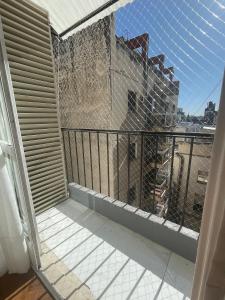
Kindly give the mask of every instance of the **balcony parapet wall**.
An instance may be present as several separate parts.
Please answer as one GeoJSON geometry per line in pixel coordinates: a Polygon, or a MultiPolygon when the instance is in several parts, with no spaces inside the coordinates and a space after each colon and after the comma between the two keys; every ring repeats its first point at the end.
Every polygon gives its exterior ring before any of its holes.
{"type": "Polygon", "coordinates": [[[70,197],[78,202],[118,223],[151,240],[161,245],[191,261],[195,262],[197,250],[198,233],[192,230],[161,218],[120,201],[116,200],[87,188],[74,183],[70,183],[69,186],[70,197]]]}

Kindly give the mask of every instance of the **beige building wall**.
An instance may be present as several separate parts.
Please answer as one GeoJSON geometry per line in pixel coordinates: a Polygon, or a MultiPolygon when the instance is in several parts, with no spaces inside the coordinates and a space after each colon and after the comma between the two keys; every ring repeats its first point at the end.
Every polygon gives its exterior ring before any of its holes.
{"type": "Polygon", "coordinates": [[[199,230],[201,221],[201,213],[196,212],[193,208],[194,204],[196,201],[203,206],[204,202],[204,197],[206,189],[206,184],[198,181],[198,171],[208,172],[210,167],[211,154],[212,148],[212,143],[194,143],[190,174],[188,191],[187,200],[184,202],[185,197],[186,185],[188,173],[188,168],[190,153],[190,142],[178,142],[178,148],[177,153],[179,153],[179,157],[176,153],[174,161],[174,177],[173,181],[178,183],[180,178],[182,177],[178,201],[177,204],[179,211],[182,212],[184,207],[185,215],[185,221],[184,225],[192,228],[195,230],[199,230]],[[184,172],[180,173],[180,166],[181,160],[183,156],[184,165],[183,163],[183,171],[184,172]]]}

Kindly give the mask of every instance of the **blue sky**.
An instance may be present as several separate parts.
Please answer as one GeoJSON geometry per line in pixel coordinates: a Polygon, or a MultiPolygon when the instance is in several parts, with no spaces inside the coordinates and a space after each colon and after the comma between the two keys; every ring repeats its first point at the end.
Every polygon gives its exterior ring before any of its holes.
{"type": "Polygon", "coordinates": [[[196,115],[202,114],[207,102],[210,100],[216,101],[218,107],[221,85],[225,63],[225,0],[135,0],[134,2],[120,9],[116,14],[116,31],[117,35],[131,38],[148,31],[150,40],[149,47],[149,56],[153,56],[162,53],[166,55],[165,66],[174,66],[175,72],[175,76],[180,82],[180,93],[178,106],[183,107],[186,113],[190,113],[196,115]]]}

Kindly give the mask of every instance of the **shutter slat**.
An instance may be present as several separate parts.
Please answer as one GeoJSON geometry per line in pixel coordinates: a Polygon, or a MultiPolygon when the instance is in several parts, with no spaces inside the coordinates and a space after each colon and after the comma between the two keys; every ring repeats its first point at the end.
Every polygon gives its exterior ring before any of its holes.
{"type": "Polygon", "coordinates": [[[49,193],[47,198],[42,196],[38,197],[35,197],[34,200],[35,207],[41,207],[45,205],[49,205],[49,202],[55,202],[56,198],[57,200],[57,195],[61,195],[63,191],[63,188],[59,188],[54,191],[50,192],[49,193]],[[50,200],[52,201],[49,201],[50,200]]]}
{"type": "Polygon", "coordinates": [[[50,160],[46,162],[42,163],[39,164],[39,166],[35,165],[28,167],[28,171],[30,176],[37,174],[41,174],[45,172],[46,170],[50,170],[54,168],[56,168],[60,166],[61,166],[60,161],[60,159],[56,159],[58,158],[52,160],[50,160]]]}
{"type": "Polygon", "coordinates": [[[8,14],[8,18],[4,18],[4,12],[2,15],[2,19],[4,23],[5,24],[13,28],[17,27],[18,30],[19,28],[21,33],[23,30],[23,32],[39,39],[46,43],[48,43],[49,39],[48,38],[45,34],[40,34],[39,31],[38,33],[36,29],[37,28],[33,29],[29,22],[27,25],[29,26],[24,25],[27,23],[23,24],[20,22],[15,22],[14,20],[15,16],[11,15],[11,19],[9,15],[8,14]]]}
{"type": "Polygon", "coordinates": [[[38,183],[38,180],[42,180],[42,178],[44,178],[49,175],[51,176],[52,174],[54,175],[56,173],[61,171],[62,172],[61,166],[55,167],[56,166],[52,166],[55,168],[51,169],[48,169],[47,171],[40,173],[32,175],[30,175],[30,181],[33,182],[34,182],[36,179],[38,183]]]}
{"type": "Polygon", "coordinates": [[[52,160],[52,161],[57,159],[58,161],[61,157],[61,155],[59,153],[55,154],[56,153],[52,154],[49,158],[49,156],[45,157],[37,158],[34,159],[29,161],[27,159],[27,163],[28,169],[29,171],[29,167],[34,166],[35,166],[36,169],[39,168],[42,163],[47,163],[52,160]]]}
{"type": "Polygon", "coordinates": [[[36,85],[50,88],[54,88],[54,83],[48,82],[47,82],[44,80],[34,79],[29,77],[30,73],[27,74],[28,77],[25,76],[21,76],[21,74],[17,75],[13,75],[13,73],[11,76],[13,81],[19,83],[24,83],[31,84],[35,86],[36,85]]]}
{"type": "Polygon", "coordinates": [[[44,18],[45,17],[40,18],[37,13],[35,14],[32,13],[32,10],[22,10],[20,4],[18,7],[19,1],[1,0],[0,5],[0,6],[3,11],[5,10],[12,13],[13,15],[17,16],[22,19],[27,20],[29,23],[34,24],[38,27],[39,27],[48,32],[48,17],[44,18]]]}

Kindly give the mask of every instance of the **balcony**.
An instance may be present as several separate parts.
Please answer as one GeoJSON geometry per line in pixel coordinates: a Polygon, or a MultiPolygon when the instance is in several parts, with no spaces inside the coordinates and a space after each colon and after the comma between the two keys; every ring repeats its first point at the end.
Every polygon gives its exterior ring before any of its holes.
{"type": "MultiPolygon", "coordinates": [[[[37,220],[42,252],[42,271],[60,296],[67,299],[190,299],[191,295],[193,273],[197,247],[198,233],[187,227],[190,214],[187,205],[189,182],[192,170],[191,162],[195,140],[199,138],[199,134],[191,134],[187,136],[190,142],[189,163],[186,191],[187,195],[186,204],[182,202],[180,222],[175,223],[171,221],[171,209],[175,209],[174,205],[175,163],[175,151],[176,139],[185,134],[175,133],[160,133],[107,130],[63,129],[62,133],[64,142],[65,162],[69,187],[69,199],[37,216],[37,220]],[[146,174],[145,147],[150,148],[154,154],[150,165],[152,172],[146,174]],[[158,168],[162,158],[169,157],[168,164],[163,163],[164,168],[158,168]],[[148,186],[148,198],[146,192],[146,186],[148,186]]],[[[212,136],[207,135],[207,139],[212,140],[212,136]]]]}
{"type": "MultiPolygon", "coordinates": [[[[42,249],[42,269],[44,274],[59,294],[66,299],[173,299],[190,299],[194,266],[192,262],[178,255],[172,251],[148,239],[105,216],[79,203],[89,191],[79,191],[83,187],[70,186],[71,194],[74,199],[70,199],[43,213],[37,217],[38,226],[42,249]]],[[[144,218],[149,218],[149,214],[141,216],[142,211],[137,211],[135,217],[144,218]]],[[[122,209],[119,203],[113,203],[111,209],[122,209]]]]}

